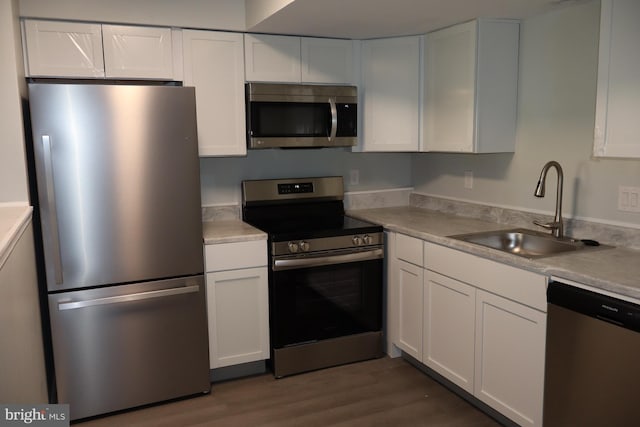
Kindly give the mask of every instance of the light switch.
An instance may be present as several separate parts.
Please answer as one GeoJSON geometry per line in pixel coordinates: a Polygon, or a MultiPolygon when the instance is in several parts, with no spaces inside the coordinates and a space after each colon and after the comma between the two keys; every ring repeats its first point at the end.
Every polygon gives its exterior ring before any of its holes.
{"type": "Polygon", "coordinates": [[[618,203],[618,210],[622,211],[631,212],[640,212],[640,187],[619,186],[618,203]]]}

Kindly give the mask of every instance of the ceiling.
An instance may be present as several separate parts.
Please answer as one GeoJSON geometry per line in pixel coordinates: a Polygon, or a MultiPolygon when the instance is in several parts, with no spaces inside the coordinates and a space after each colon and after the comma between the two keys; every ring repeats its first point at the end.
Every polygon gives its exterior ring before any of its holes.
{"type": "Polygon", "coordinates": [[[502,18],[524,18],[585,0],[294,0],[251,27],[247,31],[256,32],[361,39],[420,34],[479,17],[502,18]]]}

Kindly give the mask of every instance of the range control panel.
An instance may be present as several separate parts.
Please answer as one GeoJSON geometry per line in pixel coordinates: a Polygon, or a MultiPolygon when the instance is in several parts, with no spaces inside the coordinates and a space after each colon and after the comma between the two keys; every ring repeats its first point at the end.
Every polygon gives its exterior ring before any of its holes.
{"type": "Polygon", "coordinates": [[[278,194],[293,194],[310,193],[314,193],[314,187],[312,182],[305,182],[303,183],[284,183],[278,184],[278,194]]]}

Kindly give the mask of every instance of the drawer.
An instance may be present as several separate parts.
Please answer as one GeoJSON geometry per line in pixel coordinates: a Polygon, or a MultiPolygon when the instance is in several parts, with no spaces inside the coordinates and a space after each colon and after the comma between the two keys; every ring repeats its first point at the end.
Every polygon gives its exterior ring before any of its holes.
{"type": "Polygon", "coordinates": [[[223,243],[209,245],[205,245],[205,268],[207,272],[212,272],[245,268],[258,267],[267,266],[267,240],[223,243]]]}
{"type": "Polygon", "coordinates": [[[544,312],[547,312],[546,290],[547,280],[546,276],[483,258],[467,253],[435,244],[425,242],[425,268],[443,275],[447,276],[531,307],[544,312]]]}
{"type": "Polygon", "coordinates": [[[415,265],[423,266],[423,240],[402,234],[396,233],[396,256],[397,258],[415,265]]]}

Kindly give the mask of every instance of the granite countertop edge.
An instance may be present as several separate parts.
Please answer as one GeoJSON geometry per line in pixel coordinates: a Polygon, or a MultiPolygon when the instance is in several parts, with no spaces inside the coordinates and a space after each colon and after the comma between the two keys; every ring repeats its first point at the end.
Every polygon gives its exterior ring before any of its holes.
{"type": "Polygon", "coordinates": [[[502,263],[551,277],[572,281],[621,296],[640,301],[640,283],[637,279],[640,275],[640,251],[626,248],[605,248],[559,255],[535,259],[529,259],[455,239],[449,236],[492,230],[515,228],[510,225],[464,217],[413,207],[396,207],[355,210],[348,210],[347,215],[382,225],[386,230],[404,234],[502,263]]]}
{"type": "Polygon", "coordinates": [[[260,230],[238,219],[230,219],[228,220],[221,220],[207,221],[203,222],[203,241],[205,245],[263,240],[267,240],[267,234],[260,230]]]}

